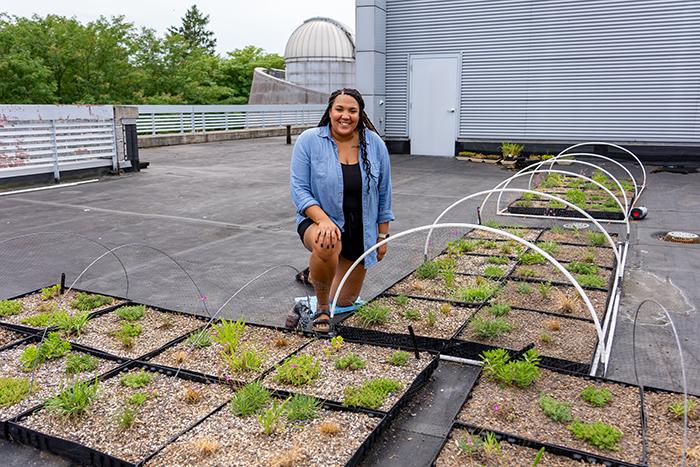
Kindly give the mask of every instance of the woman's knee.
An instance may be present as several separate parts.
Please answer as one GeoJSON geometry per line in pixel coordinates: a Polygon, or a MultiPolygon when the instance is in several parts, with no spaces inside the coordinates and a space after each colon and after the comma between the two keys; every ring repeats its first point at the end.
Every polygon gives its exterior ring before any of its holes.
{"type": "Polygon", "coordinates": [[[341,243],[338,239],[334,246],[330,247],[321,246],[319,243],[313,242],[312,245],[312,254],[320,259],[325,262],[338,259],[341,249],[341,243]]]}

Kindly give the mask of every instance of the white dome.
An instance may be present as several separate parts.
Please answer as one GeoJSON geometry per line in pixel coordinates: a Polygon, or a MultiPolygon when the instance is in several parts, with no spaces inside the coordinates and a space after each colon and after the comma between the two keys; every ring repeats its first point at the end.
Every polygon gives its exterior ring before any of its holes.
{"type": "Polygon", "coordinates": [[[353,35],[349,28],[341,23],[326,17],[315,17],[307,20],[292,33],[285,48],[285,61],[321,60],[330,61],[355,61],[355,48],[353,35]]]}

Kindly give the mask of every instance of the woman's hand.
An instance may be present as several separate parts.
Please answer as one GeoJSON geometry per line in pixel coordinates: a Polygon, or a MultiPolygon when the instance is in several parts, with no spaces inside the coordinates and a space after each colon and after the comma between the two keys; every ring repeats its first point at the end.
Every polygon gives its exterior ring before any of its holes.
{"type": "Polygon", "coordinates": [[[339,228],[329,219],[325,219],[318,222],[318,234],[315,242],[319,244],[323,248],[335,248],[336,243],[339,241],[341,234],[339,228]]]}
{"type": "MultiPolygon", "coordinates": [[[[377,249],[377,261],[381,261],[385,255],[388,249],[388,243],[386,243],[378,248],[377,249]]],[[[381,241],[379,238],[377,244],[381,241]]]]}

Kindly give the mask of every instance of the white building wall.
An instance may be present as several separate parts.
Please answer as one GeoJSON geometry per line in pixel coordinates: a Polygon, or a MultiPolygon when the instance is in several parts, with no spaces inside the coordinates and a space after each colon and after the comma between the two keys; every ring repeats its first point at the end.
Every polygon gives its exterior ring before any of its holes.
{"type": "MultiPolygon", "coordinates": [[[[591,0],[574,2],[565,0],[386,0],[386,63],[384,84],[386,88],[386,137],[405,140],[408,136],[408,59],[411,54],[442,53],[460,53],[462,68],[459,139],[465,141],[558,141],[611,140],[620,143],[631,142],[700,145],[700,2],[692,0],[591,0]]],[[[358,46],[358,69],[362,66],[358,46]]],[[[358,44],[361,30],[358,18],[358,44]]]]}

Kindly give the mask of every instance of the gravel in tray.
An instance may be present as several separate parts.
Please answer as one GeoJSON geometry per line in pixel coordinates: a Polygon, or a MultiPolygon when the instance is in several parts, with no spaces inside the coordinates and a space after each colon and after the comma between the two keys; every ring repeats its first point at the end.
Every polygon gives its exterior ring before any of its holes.
{"type": "MultiPolygon", "coordinates": [[[[545,264],[523,265],[516,267],[511,276],[514,277],[540,281],[547,281],[566,284],[567,285],[571,284],[564,274],[552,265],[553,264],[545,264]],[[536,272],[534,276],[524,274],[524,270],[529,270],[536,272]]],[[[597,275],[603,278],[607,288],[611,274],[611,270],[602,268],[598,268],[597,275]]],[[[566,267],[566,262],[562,266],[566,267]]],[[[574,277],[577,275],[572,273],[574,277]]]]}
{"type": "MultiPolygon", "coordinates": [[[[414,273],[405,279],[396,284],[387,291],[390,293],[408,295],[420,298],[431,298],[435,299],[460,301],[455,294],[460,289],[469,287],[473,287],[477,285],[477,277],[456,275],[454,279],[454,286],[450,289],[442,278],[430,279],[418,279],[414,273]]],[[[496,284],[494,281],[486,280],[487,283],[496,284]]]]}
{"type": "MultiPolygon", "coordinates": [[[[647,436],[649,456],[649,466],[662,467],[681,464],[682,455],[683,421],[682,412],[678,418],[668,409],[672,403],[683,404],[683,395],[648,391],[645,394],[645,408],[647,415],[647,436]]],[[[697,405],[689,412],[688,427],[688,448],[686,456],[687,466],[700,466],[700,397],[688,396],[689,405],[693,402],[697,405]]]]}
{"type": "Polygon", "coordinates": [[[516,257],[521,252],[525,250],[525,246],[513,240],[480,240],[477,248],[469,253],[475,254],[492,256],[493,255],[503,255],[512,257],[516,257]]]}
{"type": "Polygon", "coordinates": [[[147,307],[143,318],[133,322],[142,326],[141,334],[133,338],[133,347],[125,348],[123,344],[114,334],[119,331],[123,321],[114,311],[90,320],[83,330],[80,336],[71,338],[72,341],[82,345],[100,350],[113,355],[130,358],[136,358],[161,347],[172,340],[201,326],[205,323],[194,317],[178,313],[164,312],[147,307]]]}
{"type": "MultiPolygon", "coordinates": [[[[590,313],[573,286],[561,286],[553,285],[546,297],[542,295],[537,284],[514,281],[508,281],[496,294],[492,301],[498,303],[506,303],[515,308],[522,308],[559,314],[565,316],[577,317],[592,320],[590,313]],[[527,287],[520,284],[527,284],[532,293],[522,293],[527,287]],[[522,292],[517,292],[520,286],[522,292]]],[[[586,290],[586,293],[600,320],[604,317],[607,292],[596,290],[586,290]]]]}
{"type": "Polygon", "coordinates": [[[391,310],[387,323],[382,325],[364,326],[358,316],[354,314],[344,321],[342,325],[377,330],[390,333],[408,334],[408,326],[412,325],[416,335],[445,339],[451,338],[459,328],[474,312],[475,308],[462,307],[434,301],[409,298],[405,305],[398,305],[395,297],[382,297],[371,302],[381,306],[386,306],[391,310]],[[419,313],[419,317],[412,319],[406,317],[406,312],[415,311],[419,313]],[[433,326],[428,325],[428,315],[432,312],[435,317],[435,322],[433,326]]]}
{"type": "Polygon", "coordinates": [[[588,379],[566,375],[547,370],[541,369],[541,378],[529,387],[524,389],[509,386],[501,387],[496,383],[482,376],[458,416],[461,421],[487,429],[491,429],[541,442],[555,444],[633,463],[640,462],[642,451],[639,389],[611,383],[599,383],[588,379]],[[617,445],[619,451],[605,451],[574,437],[566,428],[566,424],[553,421],[546,417],[539,405],[539,398],[543,393],[553,397],[559,401],[571,404],[571,414],[574,419],[578,418],[585,422],[593,422],[600,421],[617,427],[623,434],[617,445]],[[606,388],[612,393],[613,399],[604,407],[595,407],[579,398],[580,391],[591,385],[601,388],[606,388]]]}
{"type": "MultiPolygon", "coordinates": [[[[520,350],[531,343],[535,343],[537,350],[541,355],[583,363],[589,363],[596,346],[597,338],[595,327],[592,323],[579,320],[554,317],[536,312],[520,310],[511,310],[507,315],[500,317],[513,326],[513,330],[497,338],[490,339],[479,337],[474,333],[472,326],[468,324],[458,337],[460,339],[515,350],[520,350]]],[[[479,311],[476,316],[494,319],[493,315],[485,308],[479,311]]]]}
{"type": "Polygon", "coordinates": [[[559,245],[556,252],[552,256],[559,261],[570,262],[574,261],[585,262],[588,260],[593,259],[593,263],[599,266],[610,268],[614,266],[615,257],[611,248],[590,247],[570,245],[559,245]]]}
{"type": "MultiPolygon", "coordinates": [[[[73,375],[66,375],[66,356],[59,358],[45,361],[35,372],[35,390],[28,395],[20,402],[14,405],[0,408],[0,420],[7,420],[59,393],[63,385],[72,380],[76,376],[83,380],[90,378],[95,375],[104,373],[116,367],[119,363],[94,357],[99,366],[94,370],[73,375]]],[[[23,371],[20,362],[20,357],[28,345],[22,345],[0,353],[0,373],[3,377],[26,378],[28,382],[32,380],[32,373],[23,371]]],[[[79,352],[75,352],[82,355],[86,354],[79,352]]]]}
{"type": "Polygon", "coordinates": [[[0,327],[0,348],[11,343],[25,338],[26,336],[8,329],[0,327]]]}
{"type": "MultiPolygon", "coordinates": [[[[577,231],[565,229],[561,232],[554,232],[551,230],[546,230],[539,239],[542,241],[554,241],[558,242],[589,246],[593,246],[588,237],[589,233],[599,232],[592,224],[589,228],[582,231],[577,231]]],[[[609,234],[615,242],[617,239],[618,235],[614,233],[609,233],[609,234]]],[[[606,241],[605,245],[601,246],[601,248],[611,248],[607,241],[606,241]]]]}
{"type": "Polygon", "coordinates": [[[172,437],[202,418],[226,401],[232,394],[231,388],[223,385],[199,383],[151,372],[152,381],[143,388],[130,388],[120,384],[120,375],[99,383],[97,397],[88,409],[87,413],[71,418],[65,418],[44,409],[21,421],[21,425],[48,435],[70,440],[130,462],[136,462],[151,453],[164,444],[172,437]],[[144,403],[134,409],[137,411],[133,425],[127,429],[120,428],[118,420],[126,408],[133,407],[125,401],[136,392],[145,392],[148,396],[144,403]],[[196,402],[186,402],[184,396],[188,388],[199,393],[201,398],[196,402]]]}
{"type": "MultiPolygon", "coordinates": [[[[23,303],[23,310],[18,314],[0,318],[0,321],[8,323],[21,325],[36,329],[42,329],[22,323],[23,319],[40,314],[53,308],[52,305],[56,305],[61,310],[72,316],[82,312],[71,307],[71,303],[76,297],[79,292],[71,290],[61,296],[52,298],[48,300],[41,300],[41,292],[34,293],[17,299],[14,299],[23,303]]],[[[114,299],[111,303],[101,306],[89,311],[91,313],[126,302],[123,300],[114,299]]]]}
{"type": "Polygon", "coordinates": [[[263,433],[256,416],[236,417],[225,407],[163,450],[146,465],[155,467],[196,466],[261,466],[278,465],[343,466],[382,419],[359,413],[320,410],[317,418],[307,421],[287,422],[282,429],[270,435],[263,433]],[[334,423],[341,430],[334,434],[323,434],[319,429],[320,425],[329,426],[334,423]]]}
{"type": "MultiPolygon", "coordinates": [[[[541,231],[541,229],[522,227],[524,226],[503,226],[499,228],[529,241],[534,241],[541,231]]],[[[499,235],[486,231],[475,229],[465,235],[464,238],[498,240],[503,240],[507,239],[503,235],[499,235]]]]}
{"type": "MultiPolygon", "coordinates": [[[[259,370],[242,373],[234,372],[226,365],[220,355],[222,346],[213,340],[210,346],[201,348],[194,347],[186,340],[167,350],[150,360],[154,363],[174,367],[180,366],[184,369],[233,380],[243,383],[251,381],[281,360],[312,339],[301,335],[260,327],[246,326],[245,333],[239,342],[239,348],[252,349],[264,358],[259,370]]],[[[209,334],[212,338],[217,334],[210,328],[209,334]]]]}
{"type": "Polygon", "coordinates": [[[387,411],[399,400],[421,371],[431,363],[433,357],[427,353],[421,353],[421,358],[417,361],[412,352],[404,366],[392,366],[385,361],[394,353],[395,349],[344,342],[340,351],[332,352],[330,340],[318,340],[301,350],[297,355],[311,355],[320,365],[320,372],[318,378],[306,385],[296,386],[279,383],[274,380],[278,370],[272,372],[265,376],[263,383],[266,387],[314,396],[323,399],[342,403],[344,396],[344,388],[351,386],[356,386],[368,380],[379,378],[391,378],[399,381],[402,385],[402,389],[390,394],[382,405],[377,410],[387,411]],[[351,353],[356,354],[366,362],[366,367],[354,371],[335,369],[336,360],[351,353]],[[331,356],[326,356],[329,351],[331,356]]]}
{"type": "MultiPolygon", "coordinates": [[[[457,428],[451,432],[435,464],[436,467],[459,467],[466,466],[483,467],[531,467],[537,454],[538,450],[510,443],[504,440],[499,443],[501,452],[488,455],[482,449],[472,454],[468,454],[459,447],[459,439],[470,443],[469,432],[465,429],[457,428]]],[[[583,461],[576,461],[566,457],[554,455],[545,451],[539,465],[549,467],[561,467],[589,465],[583,461]]]]}
{"type": "MultiPolygon", "coordinates": [[[[515,263],[515,260],[506,256],[509,260],[504,264],[495,264],[489,262],[489,256],[473,255],[468,254],[456,255],[449,255],[445,254],[440,256],[436,259],[451,257],[455,259],[456,263],[456,272],[462,274],[479,275],[483,275],[486,267],[495,266],[501,269],[506,274],[511,270],[515,263]]],[[[493,257],[500,257],[502,256],[497,254],[493,257]]]]}

